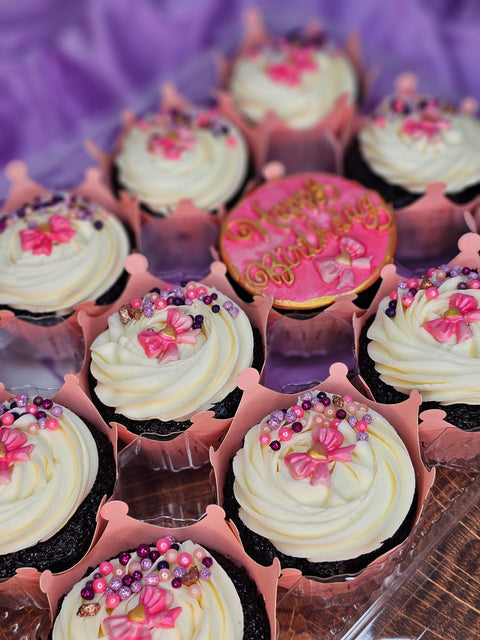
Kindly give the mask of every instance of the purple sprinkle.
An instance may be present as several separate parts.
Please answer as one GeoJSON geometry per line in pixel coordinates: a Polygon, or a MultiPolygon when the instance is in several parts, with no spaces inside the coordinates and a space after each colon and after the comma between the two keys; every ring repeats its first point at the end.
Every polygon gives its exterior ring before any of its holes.
{"type": "Polygon", "coordinates": [[[370,424],[372,423],[372,416],[370,414],[366,413],[367,414],[364,414],[362,418],[365,423],[370,424]]]}
{"type": "Polygon", "coordinates": [[[142,589],[142,583],[138,581],[134,581],[131,585],[130,588],[133,594],[134,593],[139,593],[142,589]]]}
{"type": "Polygon", "coordinates": [[[279,441],[277,440],[275,440],[271,442],[269,446],[270,446],[273,451],[277,451],[280,449],[281,445],[279,441]]]}
{"type": "Polygon", "coordinates": [[[109,587],[115,591],[118,591],[122,586],[123,584],[122,579],[118,577],[115,577],[111,579],[109,587]]]}
{"type": "Polygon", "coordinates": [[[63,413],[63,408],[57,405],[56,405],[52,408],[51,412],[53,416],[58,417],[62,415],[63,413]]]}
{"type": "Polygon", "coordinates": [[[126,586],[122,586],[118,591],[118,594],[121,600],[126,600],[130,598],[132,592],[131,591],[130,587],[126,586]]]}
{"type": "Polygon", "coordinates": [[[354,416],[349,416],[347,420],[348,423],[353,429],[355,425],[358,421],[358,418],[354,416]]]}
{"type": "Polygon", "coordinates": [[[357,435],[357,441],[367,441],[369,438],[368,433],[366,432],[358,432],[357,435]]]}
{"type": "Polygon", "coordinates": [[[173,572],[174,577],[179,578],[183,578],[186,574],[187,572],[185,567],[181,566],[176,566],[173,572]]]}
{"type": "Polygon", "coordinates": [[[208,579],[211,577],[211,573],[210,569],[204,567],[200,570],[199,575],[199,577],[202,579],[208,579]]]}
{"type": "Polygon", "coordinates": [[[398,283],[398,288],[403,289],[401,290],[406,290],[407,288],[407,282],[404,280],[403,280],[398,283]]]}

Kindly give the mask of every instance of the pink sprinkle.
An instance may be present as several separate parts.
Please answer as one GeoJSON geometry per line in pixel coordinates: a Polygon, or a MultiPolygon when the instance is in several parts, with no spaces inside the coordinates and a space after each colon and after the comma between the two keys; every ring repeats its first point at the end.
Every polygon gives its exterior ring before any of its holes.
{"type": "Polygon", "coordinates": [[[408,294],[404,294],[406,295],[402,296],[402,304],[407,307],[411,306],[414,300],[413,296],[412,296],[408,294]]]}
{"type": "Polygon", "coordinates": [[[432,300],[438,298],[439,294],[438,290],[437,288],[432,286],[432,287],[427,288],[425,294],[427,298],[427,299],[432,300]]]}
{"type": "Polygon", "coordinates": [[[235,137],[233,136],[227,136],[226,138],[226,142],[229,147],[234,147],[237,145],[237,141],[235,137]]]}
{"type": "Polygon", "coordinates": [[[414,278],[411,278],[407,280],[407,287],[410,288],[418,288],[419,284],[418,280],[414,278]]]}
{"type": "Polygon", "coordinates": [[[302,407],[298,405],[294,405],[293,407],[292,405],[291,411],[293,411],[298,418],[303,416],[304,412],[304,411],[302,407]]]}
{"type": "Polygon", "coordinates": [[[46,428],[53,431],[54,430],[55,430],[58,428],[59,424],[58,420],[55,418],[51,418],[46,421],[46,428]]]}
{"type": "Polygon", "coordinates": [[[156,309],[160,310],[166,307],[167,305],[167,304],[166,300],[162,298],[158,298],[155,302],[154,305],[156,309]]]}
{"type": "Polygon", "coordinates": [[[291,439],[292,437],[292,430],[286,427],[282,427],[279,431],[278,433],[280,440],[287,441],[291,439]]]}
{"type": "Polygon", "coordinates": [[[480,287],[480,281],[476,279],[473,279],[469,284],[469,288],[474,289],[479,289],[480,287]]]}
{"type": "Polygon", "coordinates": [[[113,567],[111,563],[107,561],[104,561],[100,563],[99,568],[99,572],[103,575],[109,575],[112,571],[113,567]]]}
{"type": "Polygon", "coordinates": [[[260,444],[264,445],[268,445],[270,443],[271,439],[270,435],[267,433],[262,433],[259,438],[259,440],[260,444]]]}
{"type": "Polygon", "coordinates": [[[185,552],[184,552],[179,555],[177,560],[179,565],[183,567],[187,567],[192,563],[193,559],[191,555],[185,552]]]}
{"type": "Polygon", "coordinates": [[[27,414],[28,413],[32,415],[36,415],[37,411],[38,413],[38,409],[37,405],[33,404],[31,404],[26,407],[27,414]]]}
{"type": "Polygon", "coordinates": [[[14,415],[11,413],[5,413],[1,418],[1,423],[6,426],[10,426],[14,421],[14,415]]]}
{"type": "Polygon", "coordinates": [[[391,300],[398,300],[398,290],[395,290],[391,292],[389,297],[390,297],[391,300]]]}
{"type": "Polygon", "coordinates": [[[368,425],[365,421],[361,420],[360,420],[355,423],[355,428],[359,431],[366,431],[368,427],[368,425]]]}
{"type": "Polygon", "coordinates": [[[137,309],[141,307],[142,305],[142,300],[138,298],[131,300],[131,306],[135,309],[137,309]]]}

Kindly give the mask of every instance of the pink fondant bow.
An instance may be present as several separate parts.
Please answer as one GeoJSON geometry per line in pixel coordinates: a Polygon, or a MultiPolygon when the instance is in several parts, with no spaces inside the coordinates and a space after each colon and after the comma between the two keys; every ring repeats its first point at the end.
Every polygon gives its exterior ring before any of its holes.
{"type": "Polygon", "coordinates": [[[22,462],[28,460],[34,445],[30,445],[24,446],[28,439],[27,435],[21,431],[7,427],[0,427],[0,484],[9,484],[11,477],[11,465],[16,462],[22,462]]]}
{"type": "Polygon", "coordinates": [[[457,345],[474,336],[469,323],[480,321],[480,310],[476,299],[470,295],[457,293],[451,296],[449,303],[449,307],[443,317],[425,322],[422,327],[439,342],[444,343],[448,341],[451,336],[455,335],[457,345]]]}
{"type": "Polygon", "coordinates": [[[181,607],[169,608],[173,601],[173,594],[159,587],[145,586],[140,594],[139,605],[125,615],[111,616],[105,619],[103,623],[110,640],[151,640],[150,630],[157,628],[169,629],[174,627],[176,619],[182,611],[181,607]]]}
{"type": "Polygon", "coordinates": [[[330,283],[338,278],[338,283],[335,289],[339,290],[346,286],[354,286],[354,269],[366,270],[370,268],[372,256],[365,256],[365,247],[359,242],[353,238],[344,236],[339,241],[339,246],[340,252],[337,256],[321,261],[317,261],[315,265],[325,283],[330,283]]]}
{"type": "Polygon", "coordinates": [[[72,228],[70,220],[58,214],[53,214],[49,220],[49,231],[42,231],[38,229],[27,229],[20,231],[20,238],[23,251],[31,250],[36,255],[41,254],[50,255],[54,243],[68,243],[72,237],[76,234],[76,230],[72,228]]]}
{"type": "Polygon", "coordinates": [[[311,476],[310,484],[314,486],[320,483],[330,487],[330,471],[328,465],[331,461],[351,462],[351,451],[355,448],[356,444],[341,447],[344,439],[343,434],[336,429],[323,427],[318,427],[313,430],[312,434],[313,446],[306,452],[302,453],[298,452],[291,453],[284,457],[284,461],[288,468],[291,475],[294,479],[302,479],[311,476]]]}
{"type": "Polygon", "coordinates": [[[138,334],[138,339],[148,357],[154,357],[158,358],[159,362],[165,363],[172,360],[178,360],[179,356],[178,343],[195,344],[197,335],[201,329],[191,329],[193,321],[192,317],[175,309],[170,309],[167,314],[166,323],[165,327],[159,331],[149,330],[145,330],[138,334]]]}

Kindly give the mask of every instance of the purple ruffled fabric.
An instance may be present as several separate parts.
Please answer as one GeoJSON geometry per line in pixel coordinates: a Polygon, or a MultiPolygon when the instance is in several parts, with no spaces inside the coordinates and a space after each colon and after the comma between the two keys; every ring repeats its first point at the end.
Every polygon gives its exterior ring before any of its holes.
{"type": "MultiPolygon", "coordinates": [[[[245,0],[117,0],[2,0],[0,9],[0,166],[18,158],[26,161],[32,177],[53,188],[67,187],[78,183],[86,167],[95,164],[83,148],[85,139],[90,138],[103,148],[108,150],[118,130],[121,111],[127,107],[143,112],[157,105],[160,85],[167,80],[175,82],[181,92],[194,101],[206,103],[216,82],[214,52],[219,50],[230,53],[241,39],[243,11],[252,3],[245,0]]],[[[416,71],[423,89],[455,101],[468,95],[480,99],[480,75],[475,70],[480,48],[480,4],[475,0],[348,0],[299,0],[289,3],[261,0],[255,4],[263,11],[267,27],[278,33],[300,26],[313,17],[320,19],[335,40],[341,43],[353,28],[360,32],[366,65],[377,72],[370,100],[372,104],[392,90],[394,77],[405,70],[416,71]]],[[[0,181],[0,197],[4,197],[8,184],[2,174],[0,181]]]]}

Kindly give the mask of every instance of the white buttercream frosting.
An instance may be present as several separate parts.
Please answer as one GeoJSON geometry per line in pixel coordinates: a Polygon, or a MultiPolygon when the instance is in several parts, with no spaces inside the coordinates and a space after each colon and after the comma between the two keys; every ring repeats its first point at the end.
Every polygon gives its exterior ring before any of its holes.
{"type": "Polygon", "coordinates": [[[60,315],[70,312],[80,303],[96,300],[116,282],[123,272],[125,260],[129,252],[129,240],[123,225],[116,217],[97,205],[77,196],[58,194],[8,214],[1,219],[2,230],[0,234],[0,303],[17,310],[25,309],[35,313],[55,312],[60,315]],[[60,229],[62,222],[58,223],[59,217],[65,220],[66,229],[60,229]]]}
{"type": "MultiPolygon", "coordinates": [[[[243,446],[236,454],[233,461],[235,496],[240,506],[239,517],[249,529],[270,540],[280,552],[312,562],[324,562],[350,559],[374,550],[395,533],[409,511],[415,491],[415,473],[407,449],[393,427],[379,413],[360,403],[352,403],[351,398],[325,394],[331,402],[326,408],[310,391],[300,397],[313,397],[311,409],[305,409],[297,420],[302,426],[297,434],[288,413],[275,424],[275,411],[247,432],[243,446]],[[304,474],[297,478],[286,463],[293,454],[302,454],[302,458],[310,462],[309,453],[315,441],[315,433],[323,424],[326,429],[322,440],[328,451],[328,461],[319,462],[316,473],[323,469],[324,481],[314,482],[314,475],[304,474]],[[339,407],[344,407],[346,415],[342,420],[326,416],[333,406],[333,417],[339,407]],[[350,461],[337,453],[339,443],[349,452],[350,461]],[[350,425],[355,420],[363,420],[366,431],[350,425]],[[341,433],[336,444],[330,440],[333,430],[341,433]],[[286,437],[281,431],[286,428],[286,437]]],[[[320,445],[320,450],[325,457],[325,448],[320,445]]],[[[303,403],[299,398],[297,410],[303,403]]]]}
{"type": "Polygon", "coordinates": [[[213,111],[188,110],[155,114],[139,121],[129,130],[115,159],[119,184],[156,213],[165,215],[173,211],[181,199],[191,199],[198,208],[215,211],[221,204],[225,204],[239,192],[246,178],[248,169],[248,151],[244,138],[235,126],[213,111]]]}
{"type": "MultiPolygon", "coordinates": [[[[142,311],[131,317],[115,313],[109,317],[107,330],[100,334],[91,345],[91,372],[96,381],[95,392],[103,404],[115,408],[116,412],[134,420],[157,418],[164,421],[188,419],[197,413],[209,409],[236,388],[236,380],[239,373],[253,363],[253,334],[250,322],[246,314],[217,289],[203,287],[197,283],[188,283],[185,289],[177,287],[174,292],[181,297],[182,304],[167,302],[172,290],[162,291],[159,296],[165,306],[160,309],[155,308],[149,316],[142,311]],[[173,359],[168,359],[161,343],[164,332],[176,334],[173,359]],[[148,356],[138,337],[141,333],[156,340],[159,346],[156,355],[148,356]],[[204,318],[199,325],[189,325],[188,316],[204,318]],[[172,330],[170,315],[173,311],[179,314],[174,322],[178,329],[172,330]],[[205,293],[210,296],[205,303],[205,293]],[[189,290],[194,297],[189,298],[189,290]],[[211,299],[212,293],[217,299],[211,299]]],[[[151,298],[149,293],[144,299],[151,298]]]]}
{"type": "Polygon", "coordinates": [[[269,111],[275,113],[282,122],[295,129],[306,129],[317,124],[330,112],[336,101],[341,95],[346,95],[349,103],[355,102],[357,91],[356,75],[352,65],[346,56],[326,46],[316,47],[309,44],[297,44],[282,42],[278,44],[273,43],[242,55],[236,60],[233,68],[229,87],[237,108],[253,122],[260,122],[269,111]]]}
{"type": "MultiPolygon", "coordinates": [[[[414,389],[419,390],[424,401],[435,401],[445,405],[460,403],[479,405],[480,347],[480,321],[475,317],[480,315],[474,311],[480,303],[480,289],[472,288],[470,282],[480,286],[477,274],[465,275],[461,274],[445,279],[445,270],[441,269],[441,281],[434,274],[430,278],[430,282],[438,292],[437,297],[429,297],[428,289],[419,289],[408,307],[401,300],[408,292],[404,282],[397,290],[398,300],[393,318],[384,313],[389,308],[390,297],[385,297],[380,303],[374,319],[368,330],[368,352],[383,382],[401,392],[408,394],[414,389]],[[466,296],[469,309],[460,315],[451,309],[459,294],[466,296]],[[433,329],[435,336],[425,328],[425,323],[432,322],[441,329],[433,329]],[[467,289],[458,289],[458,284],[467,285],[467,289]],[[469,336],[462,340],[463,335],[469,336]]],[[[458,266],[453,273],[461,271],[458,266]]]]}
{"type": "Polygon", "coordinates": [[[395,99],[390,99],[379,107],[372,117],[368,118],[358,136],[361,154],[372,171],[389,183],[400,186],[413,193],[423,193],[429,184],[441,181],[447,185],[446,192],[454,193],[480,182],[480,121],[470,114],[456,112],[450,107],[428,99],[403,100],[399,97],[397,111],[391,106],[395,104],[395,99]],[[406,105],[406,114],[402,109],[402,105],[406,105]]]}
{"type": "MultiPolygon", "coordinates": [[[[114,609],[108,608],[105,603],[106,593],[96,593],[92,600],[84,600],[81,596],[81,590],[88,579],[93,579],[96,569],[73,587],[63,601],[53,629],[53,640],[96,640],[100,637],[110,638],[108,618],[115,616],[126,616],[130,613],[130,618],[122,623],[131,632],[136,623],[133,619],[145,621],[138,606],[147,581],[157,576],[157,583],[150,588],[154,594],[159,588],[168,592],[168,609],[175,612],[172,628],[161,628],[149,623],[149,611],[147,606],[147,616],[144,628],[153,640],[243,640],[243,613],[240,599],[231,580],[225,571],[214,558],[209,571],[211,575],[207,578],[198,577],[193,586],[199,591],[192,596],[191,587],[184,585],[173,589],[171,582],[176,563],[169,562],[172,576],[166,579],[159,578],[158,562],[154,562],[150,569],[141,569],[142,576],[140,580],[141,590],[120,601],[114,609]],[[78,614],[81,606],[91,604],[99,608],[95,615],[78,614]]],[[[206,551],[191,541],[187,540],[181,543],[178,553],[187,553],[194,559],[187,571],[193,566],[202,571],[202,562],[195,559],[195,553],[199,548],[206,556],[211,557],[206,551]]],[[[140,559],[133,551],[132,556],[125,568],[126,573],[132,574],[140,559]]],[[[111,560],[114,569],[119,566],[118,560],[111,560]]],[[[109,574],[104,577],[109,584],[113,574],[109,574]]]]}
{"type": "MultiPolygon", "coordinates": [[[[58,418],[58,427],[53,430],[49,428],[34,428],[32,434],[30,425],[37,425],[35,417],[28,414],[17,418],[9,428],[27,435],[25,446],[31,449],[27,460],[14,461],[10,466],[10,479],[0,483],[0,554],[6,554],[27,548],[50,538],[66,524],[90,491],[96,479],[98,467],[98,455],[95,442],[89,430],[83,421],[67,408],[63,407],[63,412],[58,418]]],[[[1,431],[0,441],[5,444],[6,433],[1,431]]],[[[46,411],[48,420],[53,416],[46,411]]]]}

